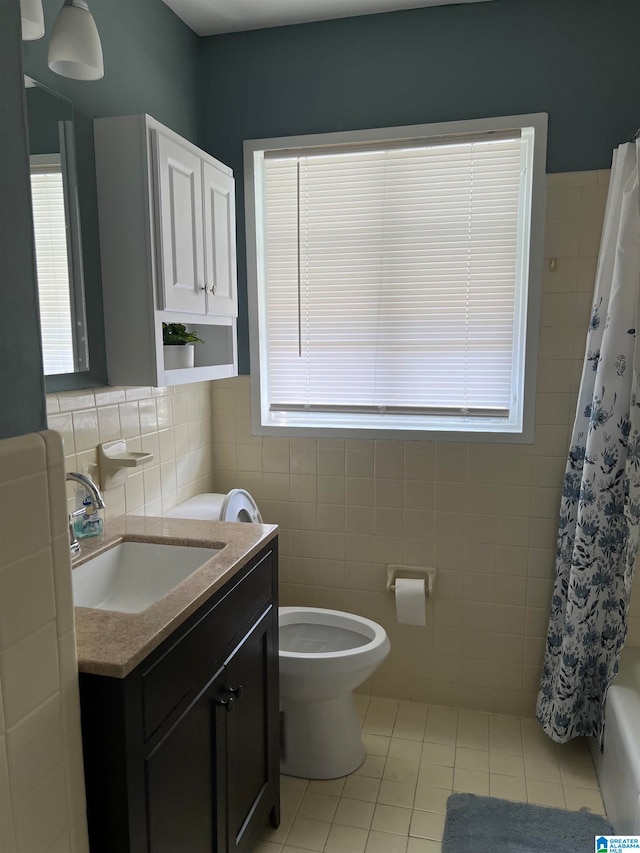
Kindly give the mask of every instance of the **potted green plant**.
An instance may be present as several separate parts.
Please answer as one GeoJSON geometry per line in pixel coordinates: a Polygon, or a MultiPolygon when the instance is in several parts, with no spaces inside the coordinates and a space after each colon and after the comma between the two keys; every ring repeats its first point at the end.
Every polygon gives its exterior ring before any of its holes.
{"type": "Polygon", "coordinates": [[[194,343],[204,343],[195,333],[188,331],[184,325],[179,323],[168,323],[162,322],[164,353],[164,365],[166,370],[194,367],[194,343]]]}

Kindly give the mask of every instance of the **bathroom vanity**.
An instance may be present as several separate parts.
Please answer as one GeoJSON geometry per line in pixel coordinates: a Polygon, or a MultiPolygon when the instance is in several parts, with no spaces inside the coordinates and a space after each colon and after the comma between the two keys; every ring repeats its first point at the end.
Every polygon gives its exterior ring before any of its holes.
{"type": "Polygon", "coordinates": [[[277,527],[165,519],[126,519],[114,541],[153,541],[221,549],[218,553],[168,594],[140,614],[76,608],[83,740],[91,853],[223,853],[250,850],[257,830],[269,820],[276,827],[279,821],[279,739],[277,605],[277,527]]]}

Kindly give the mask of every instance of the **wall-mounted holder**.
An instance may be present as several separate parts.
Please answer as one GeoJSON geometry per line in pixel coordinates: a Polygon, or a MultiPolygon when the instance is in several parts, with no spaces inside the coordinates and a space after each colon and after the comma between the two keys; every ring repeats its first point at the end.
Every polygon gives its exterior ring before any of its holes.
{"type": "Polygon", "coordinates": [[[398,578],[412,578],[410,579],[423,578],[426,580],[425,589],[425,594],[428,598],[432,597],[434,593],[437,569],[432,567],[422,567],[399,565],[387,565],[387,577],[386,588],[387,592],[395,593],[395,580],[398,578]]]}
{"type": "Polygon", "coordinates": [[[126,479],[131,468],[136,468],[153,459],[153,454],[146,452],[127,451],[124,438],[98,445],[98,461],[100,476],[100,481],[103,489],[109,489],[122,484],[126,479]]]}

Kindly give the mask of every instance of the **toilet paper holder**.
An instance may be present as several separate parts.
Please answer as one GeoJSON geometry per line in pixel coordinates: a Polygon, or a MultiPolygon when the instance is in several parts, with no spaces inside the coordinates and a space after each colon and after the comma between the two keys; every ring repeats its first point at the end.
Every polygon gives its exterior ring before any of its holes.
{"type": "Polygon", "coordinates": [[[398,578],[424,578],[427,582],[425,586],[425,593],[426,597],[431,598],[434,593],[437,569],[433,567],[422,567],[399,565],[387,565],[387,576],[386,591],[395,593],[395,580],[398,578]]]}

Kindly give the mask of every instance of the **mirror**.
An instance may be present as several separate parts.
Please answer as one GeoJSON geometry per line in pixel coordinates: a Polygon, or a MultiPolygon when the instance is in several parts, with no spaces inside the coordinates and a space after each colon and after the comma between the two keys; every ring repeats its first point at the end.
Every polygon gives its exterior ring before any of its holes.
{"type": "Polygon", "coordinates": [[[73,105],[70,101],[30,78],[25,77],[34,231],[44,369],[45,376],[55,376],[89,370],[89,363],[81,231],[79,206],[73,105]]]}

